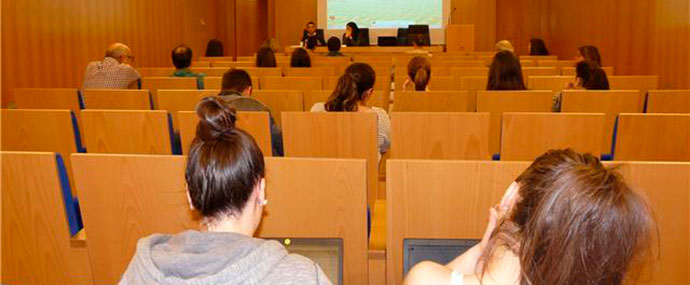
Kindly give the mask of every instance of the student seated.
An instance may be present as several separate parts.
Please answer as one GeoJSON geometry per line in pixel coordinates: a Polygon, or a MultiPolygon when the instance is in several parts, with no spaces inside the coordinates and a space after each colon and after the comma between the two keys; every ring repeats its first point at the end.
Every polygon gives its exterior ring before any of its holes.
{"type": "Polygon", "coordinates": [[[261,151],[251,135],[235,127],[236,117],[233,109],[218,97],[206,97],[197,105],[196,112],[200,119],[186,164],[185,178],[190,206],[202,216],[203,231],[190,230],[175,234],[155,234],[139,240],[136,252],[121,280],[121,284],[331,284],[318,265],[305,257],[289,253],[280,243],[252,237],[260,223],[263,215],[263,209],[266,204],[264,159],[261,151]]]}
{"type": "Polygon", "coordinates": [[[367,102],[374,92],[374,85],[376,77],[375,73],[372,67],[365,63],[353,63],[346,69],[344,73],[339,79],[335,89],[325,103],[321,102],[316,104],[311,108],[311,112],[373,112],[377,114],[378,135],[377,135],[379,152],[383,153],[387,152],[390,146],[390,119],[386,111],[380,108],[367,106],[367,102]]]}
{"type": "Polygon", "coordinates": [[[534,56],[548,56],[549,52],[544,41],[540,38],[531,38],[530,41],[529,46],[528,44],[529,55],[534,56]]]}
{"type": "Polygon", "coordinates": [[[592,45],[586,45],[578,48],[577,54],[575,57],[576,62],[585,61],[589,62],[592,67],[602,67],[602,62],[601,57],[599,51],[597,47],[592,45]]]}
{"type": "Polygon", "coordinates": [[[330,37],[328,41],[328,51],[329,51],[326,55],[326,56],[331,57],[340,57],[345,56],[340,52],[341,46],[341,41],[336,37],[330,37]]]}
{"type": "Polygon", "coordinates": [[[429,60],[425,57],[421,56],[416,56],[408,63],[407,70],[407,78],[403,85],[403,91],[407,91],[409,85],[414,85],[414,91],[429,91],[428,84],[431,78],[431,64],[429,60]]]}
{"type": "Polygon", "coordinates": [[[119,89],[136,88],[141,76],[130,64],[135,60],[129,47],[120,43],[114,43],[107,48],[105,58],[101,61],[94,61],[89,63],[86,69],[83,81],[82,89],[119,89]]]}
{"type": "Polygon", "coordinates": [[[356,46],[360,45],[360,41],[359,37],[360,33],[359,29],[356,23],[352,22],[348,22],[346,25],[346,30],[342,37],[342,43],[347,46],[356,46]]]}
{"type": "Polygon", "coordinates": [[[193,57],[192,54],[192,50],[184,45],[180,45],[172,50],[172,60],[176,70],[172,75],[174,77],[197,77],[197,85],[198,89],[204,89],[204,79],[205,75],[202,73],[195,73],[190,70],[191,62],[193,57]]]}
{"type": "Polygon", "coordinates": [[[257,99],[250,97],[253,91],[252,81],[250,75],[244,70],[232,68],[223,75],[222,82],[222,88],[219,96],[227,102],[232,107],[238,111],[259,111],[268,112],[270,117],[270,125],[272,152],[274,156],[283,156],[283,151],[282,130],[277,126],[269,108],[257,99]]]}
{"type": "Polygon", "coordinates": [[[509,51],[512,53],[514,53],[514,48],[512,44],[507,40],[502,40],[498,42],[497,42],[495,46],[496,51],[498,52],[505,51],[509,51]]]}
{"type": "Polygon", "coordinates": [[[322,30],[321,32],[317,29],[316,25],[313,21],[309,21],[304,29],[303,34],[301,41],[304,47],[311,46],[322,46],[326,45],[326,44],[322,30]]]}
{"type": "Polygon", "coordinates": [[[523,78],[520,62],[513,52],[505,50],[497,53],[494,57],[491,64],[488,76],[488,82],[486,90],[526,90],[523,78]]]}
{"type": "Polygon", "coordinates": [[[311,60],[307,50],[306,50],[302,48],[298,48],[293,51],[293,52],[291,56],[291,67],[311,67],[311,60]]]}
{"type": "Polygon", "coordinates": [[[560,284],[564,285],[587,284],[634,284],[637,274],[634,270],[651,256],[652,235],[655,231],[653,218],[647,202],[627,185],[613,167],[604,167],[596,157],[589,154],[579,154],[571,150],[553,150],[537,158],[528,169],[524,171],[508,189],[500,203],[490,209],[489,221],[482,241],[445,266],[427,261],[417,264],[407,275],[406,284],[560,284]]]}
{"type": "MultiPolygon", "coordinates": [[[[566,83],[565,89],[575,90],[579,89],[590,90],[609,90],[610,88],[606,73],[603,69],[597,67],[593,67],[594,64],[587,61],[579,61],[576,66],[576,75],[573,81],[566,83]]],[[[562,92],[559,92],[554,95],[552,102],[552,112],[561,112],[562,92]]]]}
{"type": "Polygon", "coordinates": [[[256,64],[255,62],[256,67],[262,67],[273,68],[277,67],[276,57],[274,51],[269,47],[264,47],[261,47],[257,53],[256,58],[256,64]]]}
{"type": "Polygon", "coordinates": [[[208,57],[220,57],[224,56],[223,45],[221,41],[217,39],[213,39],[208,42],[205,56],[208,57]]]}

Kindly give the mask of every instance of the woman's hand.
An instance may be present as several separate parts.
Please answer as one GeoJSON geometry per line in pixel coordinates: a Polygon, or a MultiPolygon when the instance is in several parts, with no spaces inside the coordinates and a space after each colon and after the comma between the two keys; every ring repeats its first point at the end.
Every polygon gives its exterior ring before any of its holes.
{"type": "Polygon", "coordinates": [[[515,203],[518,197],[518,191],[519,187],[517,183],[513,182],[508,188],[504,194],[499,204],[495,205],[494,207],[490,208],[489,220],[482,239],[480,242],[480,248],[483,252],[483,250],[490,239],[493,232],[499,220],[503,218],[507,212],[508,213],[515,203]]]}

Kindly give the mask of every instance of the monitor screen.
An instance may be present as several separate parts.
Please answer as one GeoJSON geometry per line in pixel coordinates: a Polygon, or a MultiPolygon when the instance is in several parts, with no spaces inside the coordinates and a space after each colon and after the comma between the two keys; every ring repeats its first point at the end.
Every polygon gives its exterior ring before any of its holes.
{"type": "Polygon", "coordinates": [[[330,279],[333,284],[342,284],[343,250],[342,239],[324,239],[290,238],[271,238],[281,243],[291,254],[298,254],[308,258],[315,262],[324,272],[326,276],[330,279]]]}
{"type": "Polygon", "coordinates": [[[405,239],[403,242],[403,249],[404,275],[406,275],[413,266],[420,262],[428,260],[442,264],[446,264],[475,245],[479,243],[480,239],[405,239]]]}

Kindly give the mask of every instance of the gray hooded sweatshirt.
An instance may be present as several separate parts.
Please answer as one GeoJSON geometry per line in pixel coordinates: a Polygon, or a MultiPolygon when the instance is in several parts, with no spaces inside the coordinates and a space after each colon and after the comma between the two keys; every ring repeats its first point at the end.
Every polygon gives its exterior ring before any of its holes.
{"type": "Polygon", "coordinates": [[[137,250],[122,279],[120,284],[331,284],[318,265],[303,256],[291,254],[278,242],[258,239],[235,233],[224,233],[188,231],[173,235],[155,234],[138,241],[137,250]]]}

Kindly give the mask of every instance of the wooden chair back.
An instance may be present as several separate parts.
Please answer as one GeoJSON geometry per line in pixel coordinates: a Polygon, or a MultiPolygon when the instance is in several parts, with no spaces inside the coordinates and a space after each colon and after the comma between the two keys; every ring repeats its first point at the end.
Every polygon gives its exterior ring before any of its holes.
{"type": "Polygon", "coordinates": [[[615,160],[626,161],[690,161],[690,114],[620,114],[618,120],[614,157],[615,160]]]}
{"type": "Polygon", "coordinates": [[[151,110],[153,106],[153,102],[151,100],[151,96],[148,90],[123,90],[101,89],[88,89],[82,91],[83,102],[86,109],[100,109],[123,110],[151,110]]]}
{"type": "Polygon", "coordinates": [[[478,77],[460,77],[460,90],[467,91],[468,99],[468,111],[473,112],[477,110],[477,91],[486,90],[488,82],[488,77],[484,76],[478,77]]]}
{"type": "Polygon", "coordinates": [[[531,76],[529,77],[525,77],[528,89],[533,90],[550,90],[554,94],[561,91],[565,89],[566,84],[574,80],[573,76],[531,76]]]}
{"type": "Polygon", "coordinates": [[[396,112],[465,112],[469,111],[467,104],[467,91],[440,91],[414,92],[396,92],[395,104],[393,111],[396,112]]]}
{"type": "Polygon", "coordinates": [[[690,90],[649,90],[648,92],[645,113],[690,113],[690,90]]]}
{"type": "Polygon", "coordinates": [[[306,92],[312,90],[322,90],[322,77],[265,77],[260,79],[260,86],[262,90],[294,90],[306,92]]]}
{"type": "MultiPolygon", "coordinates": [[[[266,112],[251,112],[239,111],[237,115],[236,127],[245,131],[253,137],[261,150],[264,156],[272,156],[272,149],[269,114],[266,112]]],[[[199,119],[194,111],[180,111],[177,115],[179,120],[180,128],[180,137],[183,154],[189,154],[191,143],[196,135],[197,126],[199,119]]]]}
{"type": "Polygon", "coordinates": [[[303,92],[292,90],[257,90],[252,93],[251,97],[255,98],[267,106],[270,110],[276,124],[281,125],[282,123],[282,119],[281,114],[285,112],[300,112],[305,110],[303,109],[304,101],[303,92]]]}
{"type": "Polygon", "coordinates": [[[200,90],[194,89],[192,90],[159,90],[158,95],[158,100],[156,105],[158,110],[166,110],[172,117],[172,123],[174,131],[179,131],[179,120],[177,114],[178,111],[194,111],[199,101],[204,98],[210,96],[214,96],[218,94],[218,92],[214,90],[200,90]]]}
{"type": "MultiPolygon", "coordinates": [[[[566,76],[576,76],[576,73],[575,66],[571,66],[567,67],[563,67],[561,70],[561,75],[566,76]]],[[[601,67],[605,72],[608,78],[608,76],[610,76],[614,75],[614,68],[612,67],[601,67]]]]}
{"type": "Polygon", "coordinates": [[[171,123],[167,111],[103,110],[84,110],[82,114],[84,123],[84,139],[87,151],[91,153],[168,154],[172,153],[171,123]]]}
{"type": "Polygon", "coordinates": [[[153,67],[145,68],[147,67],[143,67],[141,68],[137,68],[137,70],[141,76],[142,77],[168,77],[175,73],[176,69],[173,67],[153,67]]]}

